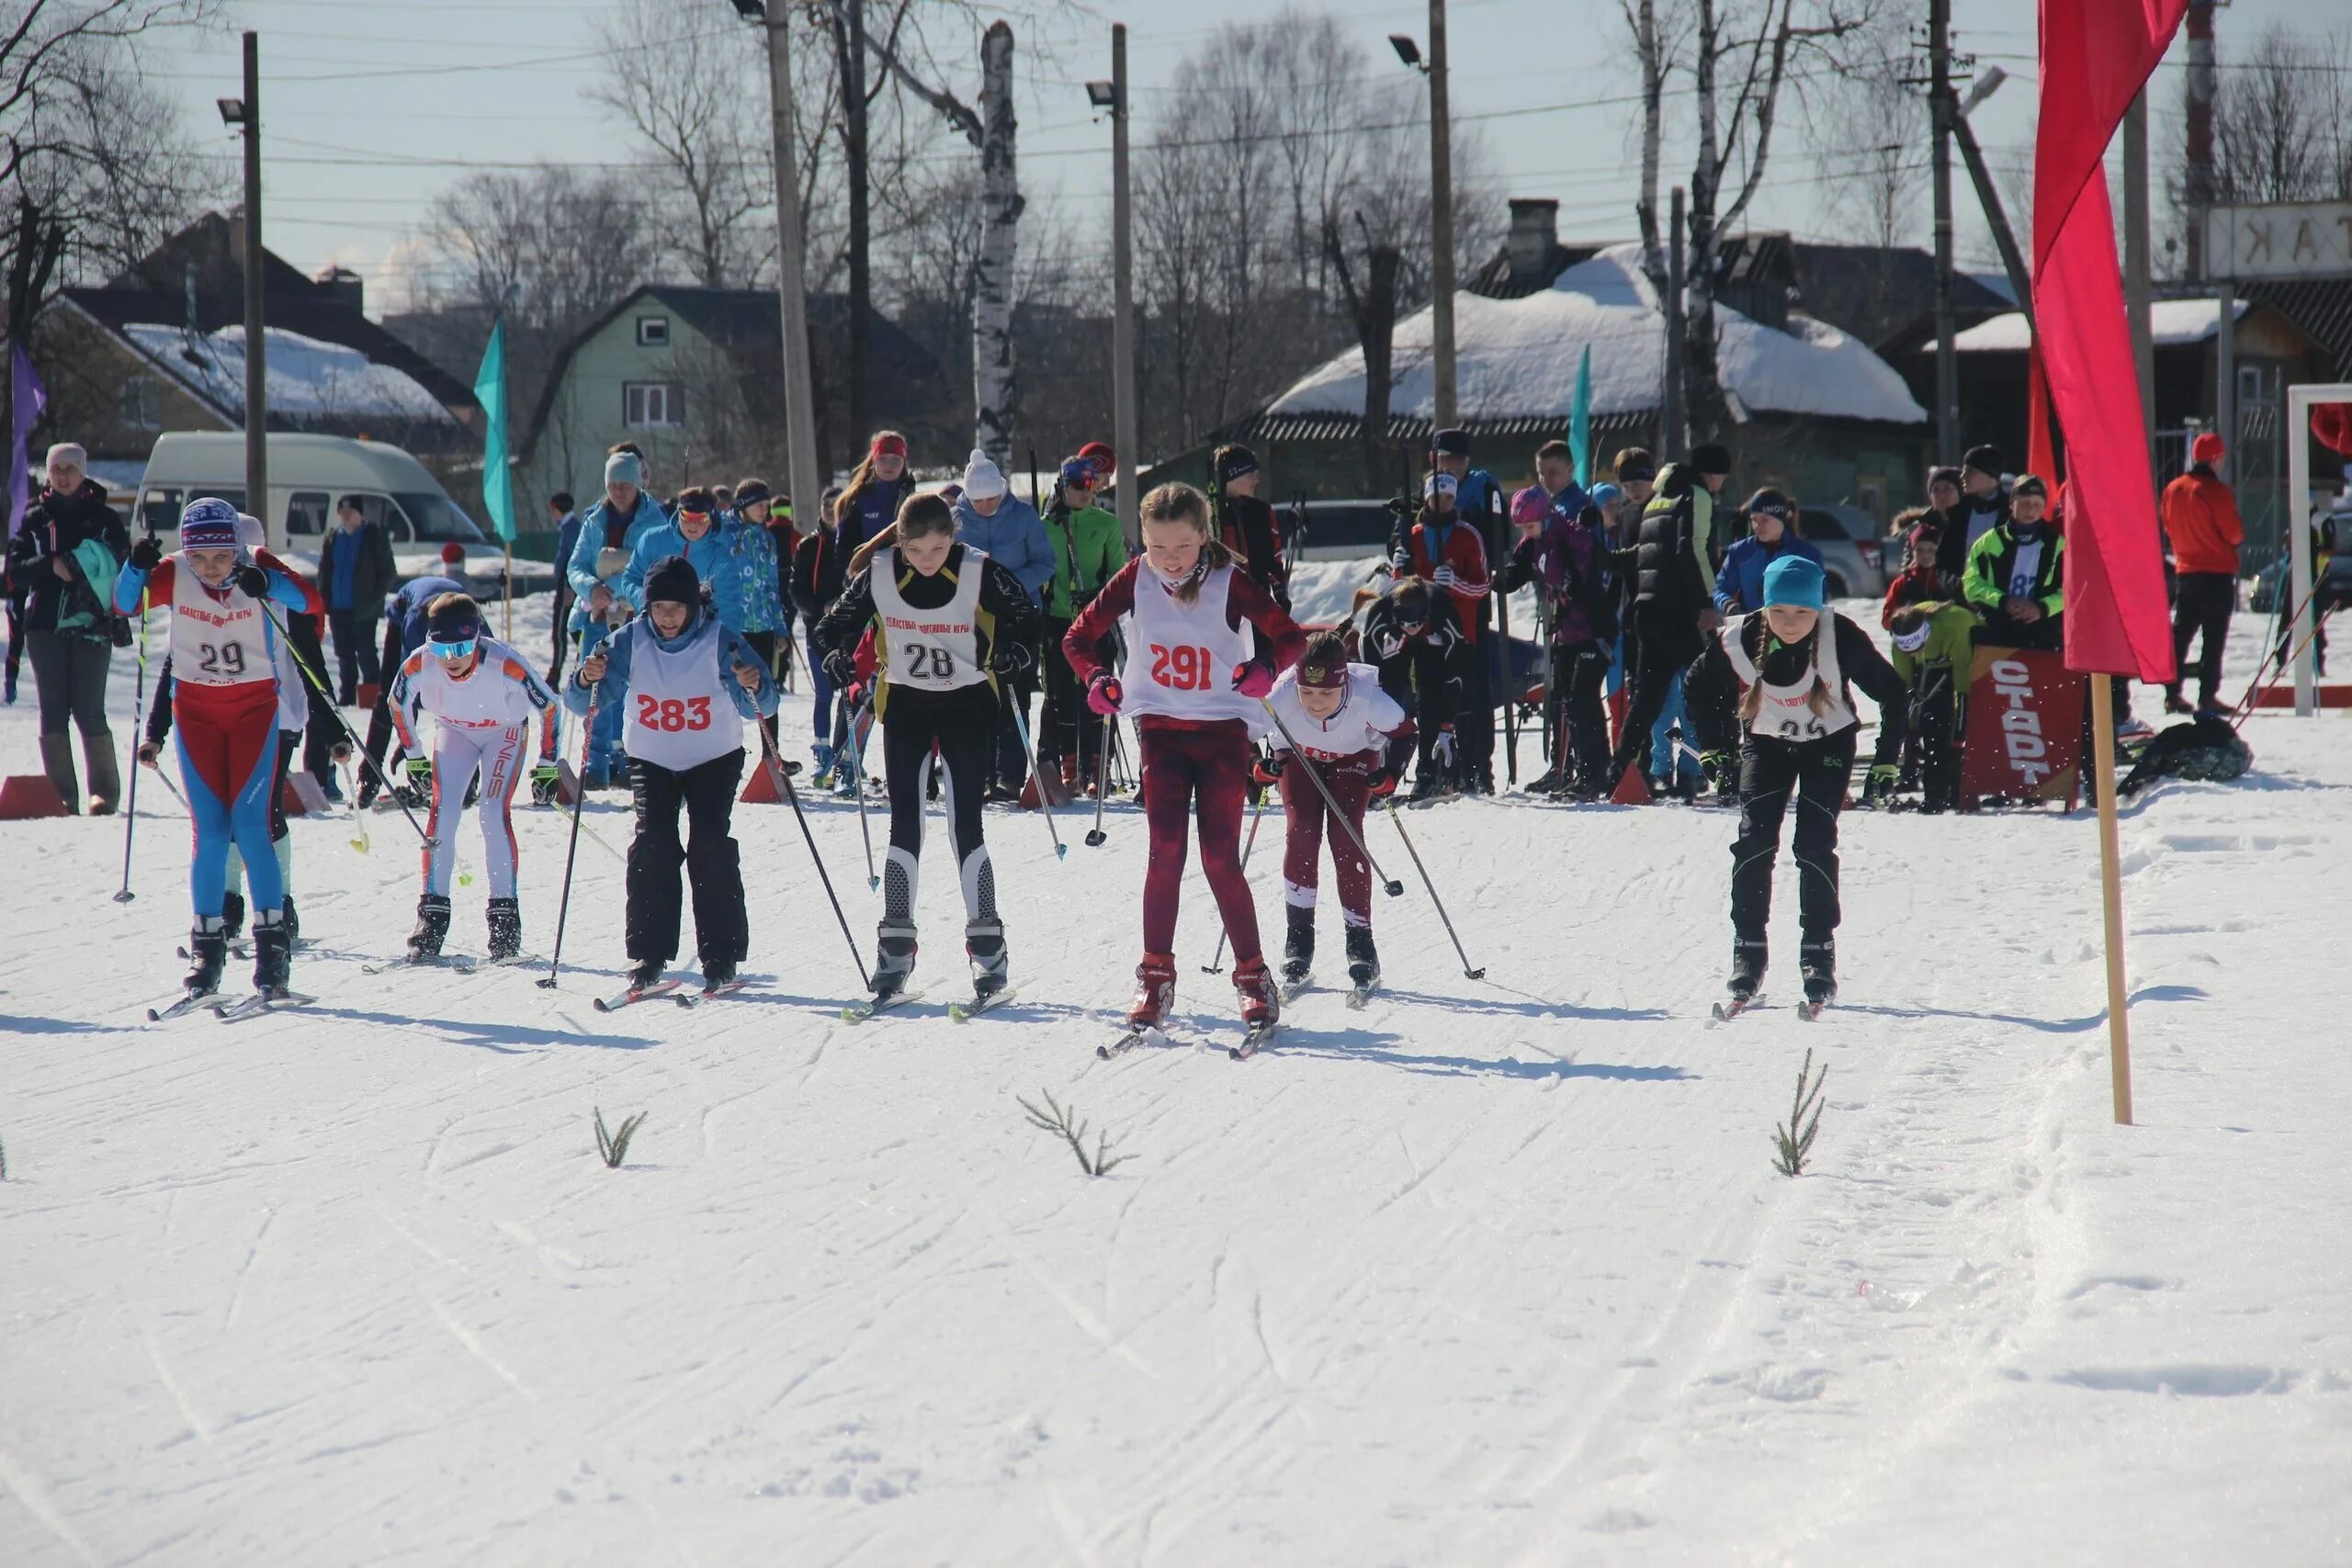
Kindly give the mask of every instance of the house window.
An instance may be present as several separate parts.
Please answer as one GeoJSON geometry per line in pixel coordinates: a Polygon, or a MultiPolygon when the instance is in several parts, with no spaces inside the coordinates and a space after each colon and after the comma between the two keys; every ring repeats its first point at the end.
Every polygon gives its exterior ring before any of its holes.
{"type": "Polygon", "coordinates": [[[684,426],[684,398],[683,385],[674,383],[648,383],[631,382],[624,386],[624,425],[628,428],[674,428],[684,426]]]}
{"type": "Polygon", "coordinates": [[[648,316],[636,319],[636,333],[638,345],[647,347],[665,347],[669,345],[669,321],[666,317],[648,316]]]}
{"type": "Polygon", "coordinates": [[[131,376],[123,382],[120,391],[120,422],[126,429],[145,431],[160,429],[160,386],[154,378],[144,376],[131,376]]]}
{"type": "Polygon", "coordinates": [[[2270,401],[2267,375],[2262,366],[2243,365],[2237,367],[2237,400],[2241,407],[2251,408],[2265,406],[2270,401]]]}

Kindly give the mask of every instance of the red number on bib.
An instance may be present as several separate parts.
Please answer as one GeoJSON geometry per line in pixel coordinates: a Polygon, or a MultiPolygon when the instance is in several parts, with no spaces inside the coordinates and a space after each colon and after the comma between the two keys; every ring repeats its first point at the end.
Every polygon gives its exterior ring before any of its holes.
{"type": "Polygon", "coordinates": [[[1179,690],[1205,690],[1211,687],[1215,662],[1211,650],[1205,647],[1179,646],[1172,649],[1152,644],[1153,661],[1150,675],[1155,683],[1179,690]]]}
{"type": "Polygon", "coordinates": [[[709,728],[711,722],[710,699],[707,697],[694,697],[687,701],[688,716],[685,726],[687,729],[699,731],[709,728]]]}
{"type": "Polygon", "coordinates": [[[652,695],[640,694],[638,697],[638,711],[635,722],[641,728],[649,729],[660,728],[659,720],[660,700],[652,695]]]}

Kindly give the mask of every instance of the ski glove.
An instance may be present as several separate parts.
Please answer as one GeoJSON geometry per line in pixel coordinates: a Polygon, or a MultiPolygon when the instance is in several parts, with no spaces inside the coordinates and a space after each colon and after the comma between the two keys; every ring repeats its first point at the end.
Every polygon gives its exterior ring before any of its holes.
{"type": "Polygon", "coordinates": [[[132,568],[144,572],[152,572],[161,562],[164,553],[154,535],[150,534],[141,536],[131,547],[127,563],[132,568]]]}
{"type": "Polygon", "coordinates": [[[1437,586],[1449,590],[1454,589],[1457,581],[1456,574],[1451,565],[1442,564],[1435,569],[1433,580],[1437,586]]]}
{"type": "Polygon", "coordinates": [[[1288,761],[1288,753],[1277,750],[1257,758],[1253,762],[1252,774],[1253,781],[1261,785],[1272,785],[1276,784],[1288,761]]]}
{"type": "Polygon", "coordinates": [[[1232,684],[1235,691],[1251,699],[1261,700],[1272,692],[1275,679],[1274,672],[1270,666],[1256,660],[1251,660],[1235,667],[1232,675],[1232,684]]]}
{"type": "Polygon", "coordinates": [[[1107,671],[1099,671],[1088,683],[1087,700],[1090,709],[1102,717],[1115,717],[1121,710],[1124,693],[1118,679],[1107,671]]]}
{"type": "Polygon", "coordinates": [[[1367,797],[1372,800],[1385,799],[1392,795],[1401,780],[1396,770],[1384,765],[1374,770],[1367,779],[1367,797]]]}
{"type": "Polygon", "coordinates": [[[827,676],[836,688],[845,689],[856,682],[857,673],[854,654],[844,649],[836,649],[824,654],[822,667],[827,676]]]}
{"type": "Polygon", "coordinates": [[[1004,638],[992,644],[989,660],[989,669],[998,675],[1018,675],[1031,669],[1035,661],[1031,649],[1025,644],[1004,638]]]}
{"type": "Polygon", "coordinates": [[[1893,762],[1874,762],[1869,769],[1865,783],[1864,798],[1869,801],[1883,802],[1890,798],[1897,786],[1899,773],[1897,765],[1893,762]]]}
{"type": "Polygon", "coordinates": [[[249,597],[258,600],[266,598],[270,589],[269,574],[256,565],[247,564],[239,567],[233,575],[236,587],[249,597]]]}
{"type": "Polygon", "coordinates": [[[428,758],[410,758],[406,762],[405,769],[410,786],[420,790],[429,790],[433,777],[433,763],[428,758]]]}
{"type": "Polygon", "coordinates": [[[1706,751],[1701,756],[1702,768],[1710,784],[1721,794],[1731,794],[1736,786],[1737,764],[1736,754],[1727,750],[1717,749],[1706,751]]]}

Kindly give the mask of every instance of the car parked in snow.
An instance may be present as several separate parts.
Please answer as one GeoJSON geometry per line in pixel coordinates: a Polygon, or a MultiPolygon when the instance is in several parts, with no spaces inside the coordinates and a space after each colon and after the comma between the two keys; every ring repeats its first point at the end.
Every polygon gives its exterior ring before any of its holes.
{"type": "Polygon", "coordinates": [[[1813,503],[1800,506],[1799,535],[1815,546],[1822,555],[1827,594],[1833,598],[1852,597],[1883,598],[1889,585],[1883,548],[1875,522],[1860,509],[1845,503],[1813,503]]]}

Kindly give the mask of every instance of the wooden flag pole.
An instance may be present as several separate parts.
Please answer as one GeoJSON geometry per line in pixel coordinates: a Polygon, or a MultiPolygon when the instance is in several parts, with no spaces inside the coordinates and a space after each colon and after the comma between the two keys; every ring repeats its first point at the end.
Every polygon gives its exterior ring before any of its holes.
{"type": "Polygon", "coordinates": [[[503,638],[511,644],[513,639],[512,622],[513,598],[513,558],[511,540],[502,540],[504,565],[503,579],[503,638]]]}
{"type": "Polygon", "coordinates": [[[2090,674],[2095,789],[2098,820],[2105,941],[2108,1011],[2114,1122],[2121,1126],[2133,1121],[2120,859],[2120,832],[2116,787],[2112,678],[2103,672],[2090,674]]]}

